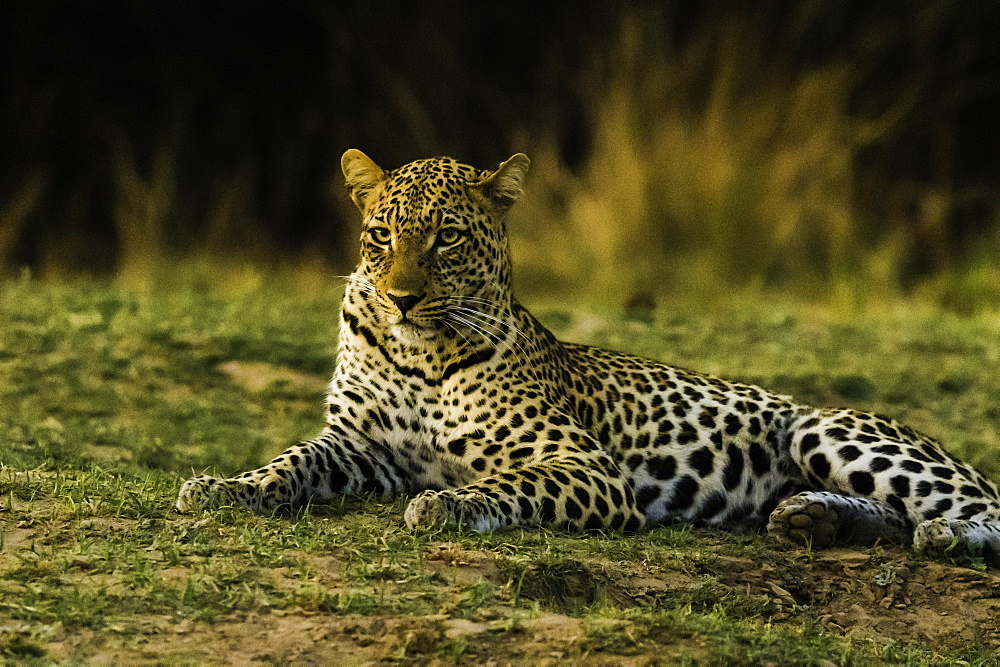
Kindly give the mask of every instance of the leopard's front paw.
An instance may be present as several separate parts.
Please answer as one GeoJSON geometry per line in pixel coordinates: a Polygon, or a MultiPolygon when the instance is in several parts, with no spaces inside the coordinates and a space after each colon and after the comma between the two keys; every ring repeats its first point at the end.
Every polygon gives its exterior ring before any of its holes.
{"type": "Polygon", "coordinates": [[[938,554],[943,552],[962,536],[960,531],[954,529],[959,527],[958,522],[953,522],[940,517],[930,520],[924,521],[917,526],[914,533],[913,546],[914,550],[920,553],[938,554]]]}
{"type": "Polygon", "coordinates": [[[461,502],[453,491],[425,491],[412,498],[405,511],[404,516],[407,527],[411,529],[448,525],[457,525],[463,522],[461,507],[461,502]]]}
{"type": "Polygon", "coordinates": [[[231,504],[232,495],[227,486],[221,479],[207,475],[201,475],[185,482],[180,489],[174,508],[178,512],[183,514],[216,508],[226,504],[231,504]]]}
{"type": "Polygon", "coordinates": [[[238,478],[222,479],[204,475],[189,480],[183,484],[174,507],[178,512],[184,513],[230,506],[262,513],[275,511],[293,506],[296,502],[296,490],[289,481],[287,475],[283,475],[278,471],[266,471],[262,473],[247,473],[238,478]]]}
{"type": "Polygon", "coordinates": [[[767,531],[769,535],[782,541],[804,546],[810,545],[821,548],[831,546],[834,542],[837,534],[839,519],[837,512],[820,500],[813,497],[808,493],[802,493],[786,499],[777,506],[770,516],[767,531]]]}

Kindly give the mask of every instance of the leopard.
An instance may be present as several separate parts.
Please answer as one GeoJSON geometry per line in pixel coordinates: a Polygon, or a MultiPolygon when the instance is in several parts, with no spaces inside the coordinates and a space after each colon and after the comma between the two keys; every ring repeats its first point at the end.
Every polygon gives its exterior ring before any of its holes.
{"type": "Polygon", "coordinates": [[[402,520],[411,530],[448,527],[478,531],[537,525],[582,532],[636,533],[650,526],[679,522],[728,531],[767,533],[781,545],[817,547],[893,543],[932,553],[963,545],[996,565],[1000,551],[1000,493],[993,480],[949,454],[938,441],[886,416],[847,408],[816,408],[750,384],[732,381],[628,354],[559,340],[514,297],[507,213],[523,194],[530,158],[518,152],[494,169],[481,170],[447,157],[420,159],[387,172],[358,149],[350,149],[340,160],[347,191],[362,217],[359,263],[346,280],[340,316],[335,368],[325,401],[325,426],[316,438],[294,445],[262,467],[226,479],[202,474],[182,484],[174,508],[182,514],[231,506],[265,514],[352,495],[409,496],[402,520]]]}

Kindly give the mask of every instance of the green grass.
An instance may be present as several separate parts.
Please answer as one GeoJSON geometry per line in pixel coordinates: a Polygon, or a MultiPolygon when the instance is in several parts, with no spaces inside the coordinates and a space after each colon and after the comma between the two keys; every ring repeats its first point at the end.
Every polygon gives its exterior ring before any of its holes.
{"type": "MultiPolygon", "coordinates": [[[[659,527],[637,537],[579,536],[545,529],[476,534],[447,531],[410,533],[401,524],[405,500],[350,499],[268,518],[231,510],[189,518],[170,510],[182,479],[207,468],[226,475],[259,465],[297,439],[314,435],[320,424],[323,377],[333,368],[337,292],[299,296],[283,282],[248,291],[223,293],[183,283],[142,295],[95,283],[54,286],[23,279],[0,283],[0,656],[7,660],[98,661],[244,659],[324,661],[348,645],[366,660],[478,663],[495,659],[612,661],[650,655],[680,662],[802,664],[891,662],[988,664],[999,656],[995,629],[973,623],[980,633],[943,635],[931,643],[907,631],[878,626],[884,640],[842,628],[854,603],[891,619],[894,607],[871,603],[900,579],[930,577],[937,567],[900,550],[875,551],[846,567],[822,554],[777,551],[764,537],[724,535],[685,527],[659,527]],[[288,642],[309,650],[276,644],[219,655],[215,634],[263,618],[275,628],[286,622],[288,642]],[[279,372],[267,387],[250,389],[220,367],[232,361],[294,371],[311,381],[292,381],[279,372]],[[320,641],[294,624],[305,619],[332,629],[320,641]],[[563,631],[545,634],[555,621],[563,631]]],[[[673,361],[683,366],[759,383],[818,404],[842,404],[889,413],[939,437],[948,447],[997,478],[1000,429],[1000,361],[994,316],[966,319],[918,309],[853,316],[759,303],[663,308],[637,321],[611,309],[584,311],[546,303],[536,308],[543,320],[568,337],[673,361]]],[[[995,576],[958,569],[964,578],[995,576]]]]}

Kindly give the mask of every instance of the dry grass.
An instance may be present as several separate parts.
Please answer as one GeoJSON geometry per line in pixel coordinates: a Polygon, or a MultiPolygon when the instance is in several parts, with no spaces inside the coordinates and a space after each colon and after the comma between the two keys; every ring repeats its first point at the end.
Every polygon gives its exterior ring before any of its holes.
{"type": "MultiPolygon", "coordinates": [[[[572,282],[617,301],[637,290],[712,296],[735,285],[754,293],[777,289],[852,306],[910,295],[971,309],[1000,306],[1000,272],[981,257],[954,263],[948,236],[949,219],[966,194],[932,183],[897,182],[878,197],[889,202],[876,218],[857,190],[865,185],[861,156],[912,123],[921,82],[916,76],[883,93],[892,103],[867,111],[858,111],[868,63],[878,60],[884,42],[864,34],[855,57],[794,69],[772,52],[757,23],[744,15],[707,23],[683,45],[663,44],[662,20],[656,10],[625,13],[613,47],[596,52],[584,75],[592,97],[588,120],[595,137],[582,169],[572,172],[559,162],[554,147],[538,141],[529,196],[512,215],[518,258],[534,282],[544,275],[557,290],[572,282]],[[914,256],[924,254],[935,272],[912,291],[914,256]]],[[[801,5],[780,37],[786,53],[802,50],[821,16],[815,5],[801,5]]],[[[928,8],[924,21],[932,21],[935,8],[928,8]]]]}

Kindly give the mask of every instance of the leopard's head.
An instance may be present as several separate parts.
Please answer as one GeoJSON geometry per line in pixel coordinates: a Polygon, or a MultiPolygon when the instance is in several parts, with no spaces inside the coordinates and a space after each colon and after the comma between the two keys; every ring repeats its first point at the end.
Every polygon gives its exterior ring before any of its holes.
{"type": "Polygon", "coordinates": [[[492,171],[481,171],[448,158],[421,159],[387,173],[363,153],[352,148],[342,156],[342,167],[350,194],[363,217],[360,262],[349,282],[349,295],[365,303],[368,312],[382,328],[403,342],[462,334],[470,329],[489,335],[494,332],[496,314],[510,307],[510,260],[504,217],[522,192],[522,183],[530,162],[526,155],[518,153],[492,171]]]}

